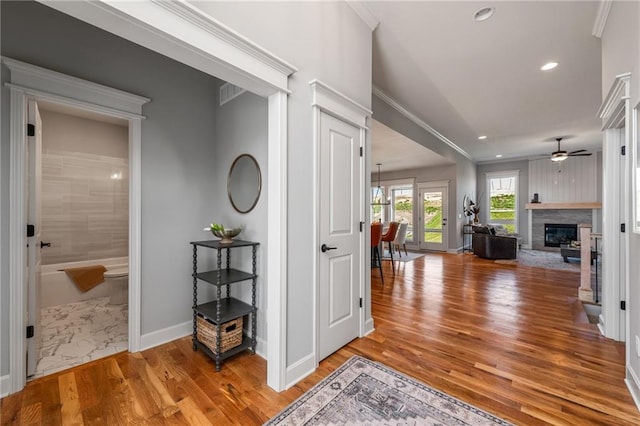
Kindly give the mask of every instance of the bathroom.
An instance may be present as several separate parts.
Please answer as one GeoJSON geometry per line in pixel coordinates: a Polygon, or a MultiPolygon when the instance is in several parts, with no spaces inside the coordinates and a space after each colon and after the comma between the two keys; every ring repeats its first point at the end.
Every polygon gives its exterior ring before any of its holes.
{"type": "Polygon", "coordinates": [[[127,350],[129,213],[128,122],[124,120],[48,102],[38,102],[42,125],[42,139],[39,200],[41,229],[39,286],[35,292],[39,303],[40,318],[35,337],[39,343],[38,360],[27,374],[31,377],[39,377],[122,351],[127,350]]]}

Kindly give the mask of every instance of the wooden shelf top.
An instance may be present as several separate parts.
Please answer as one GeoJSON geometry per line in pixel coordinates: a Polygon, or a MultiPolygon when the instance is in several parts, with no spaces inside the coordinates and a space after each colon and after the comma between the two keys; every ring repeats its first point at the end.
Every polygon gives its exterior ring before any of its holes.
{"type": "Polygon", "coordinates": [[[533,210],[538,209],[598,209],[602,208],[602,203],[598,202],[570,202],[566,203],[556,202],[551,202],[549,203],[529,203],[525,204],[525,208],[533,210]]]}

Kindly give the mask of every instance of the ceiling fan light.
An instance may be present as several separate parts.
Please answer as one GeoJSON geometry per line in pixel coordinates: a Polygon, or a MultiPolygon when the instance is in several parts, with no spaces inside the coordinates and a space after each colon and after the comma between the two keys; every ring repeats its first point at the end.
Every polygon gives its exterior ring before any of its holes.
{"type": "Polygon", "coordinates": [[[564,153],[560,153],[556,154],[553,154],[551,158],[551,161],[556,162],[560,162],[565,160],[568,158],[568,154],[564,153]]]}
{"type": "Polygon", "coordinates": [[[494,8],[490,7],[484,7],[475,12],[474,16],[474,20],[479,22],[484,21],[490,18],[493,14],[495,10],[494,8]]]}

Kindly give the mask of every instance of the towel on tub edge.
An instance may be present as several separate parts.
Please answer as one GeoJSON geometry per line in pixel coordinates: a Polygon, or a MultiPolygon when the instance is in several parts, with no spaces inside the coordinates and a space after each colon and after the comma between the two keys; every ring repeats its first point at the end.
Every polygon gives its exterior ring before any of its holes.
{"type": "Polygon", "coordinates": [[[93,265],[91,266],[64,269],[64,271],[72,280],[81,291],[85,292],[93,288],[104,281],[104,272],[108,270],[102,265],[93,265]]]}

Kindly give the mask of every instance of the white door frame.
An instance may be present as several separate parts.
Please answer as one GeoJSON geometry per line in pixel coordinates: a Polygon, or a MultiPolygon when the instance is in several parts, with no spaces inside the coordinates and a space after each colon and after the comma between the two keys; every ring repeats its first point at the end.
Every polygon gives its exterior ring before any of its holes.
{"type": "Polygon", "coordinates": [[[417,195],[416,200],[419,202],[414,205],[419,206],[417,226],[414,227],[414,241],[415,239],[416,230],[420,232],[416,245],[420,249],[429,249],[425,247],[426,243],[423,241],[424,237],[424,215],[422,211],[424,201],[422,196],[423,190],[427,189],[445,188],[445,194],[446,204],[443,208],[443,219],[446,218],[447,223],[443,229],[442,235],[443,241],[442,243],[443,247],[443,252],[447,252],[449,244],[448,237],[449,239],[449,225],[448,221],[449,205],[449,180],[445,181],[421,182],[416,183],[416,189],[417,195]]]}
{"type": "MultiPolygon", "coordinates": [[[[365,152],[365,143],[368,129],[366,123],[372,112],[368,109],[334,89],[318,80],[313,80],[309,83],[312,89],[312,103],[314,127],[313,150],[315,156],[313,173],[314,179],[314,199],[312,226],[315,231],[313,235],[313,246],[317,252],[313,259],[313,276],[315,277],[313,289],[314,298],[313,353],[310,358],[311,364],[304,367],[310,372],[319,365],[318,344],[319,318],[318,299],[319,285],[319,257],[321,253],[319,244],[320,181],[319,177],[320,163],[320,115],[322,111],[360,129],[360,141],[361,153],[365,152]]],[[[370,293],[366,291],[365,285],[370,285],[370,281],[364,278],[371,275],[367,273],[365,254],[365,244],[367,240],[368,223],[365,222],[365,201],[368,192],[369,183],[366,177],[367,169],[364,154],[360,156],[360,183],[361,193],[359,205],[359,211],[360,221],[364,224],[360,235],[359,252],[357,256],[359,262],[360,278],[359,291],[364,303],[360,311],[359,337],[363,337],[374,326],[366,317],[365,303],[371,303],[364,296],[370,293]]],[[[289,383],[294,383],[299,377],[292,376],[289,383]]]]}
{"type": "MultiPolygon", "coordinates": [[[[627,73],[616,76],[609,92],[602,105],[598,114],[602,120],[603,142],[603,204],[602,208],[603,234],[603,257],[602,310],[598,326],[604,336],[621,341],[626,341],[626,358],[628,363],[631,342],[627,335],[629,330],[628,317],[620,308],[620,302],[629,291],[628,256],[628,241],[620,231],[621,217],[627,225],[628,233],[632,230],[628,215],[629,208],[621,208],[621,201],[628,195],[621,192],[620,179],[621,162],[628,162],[629,155],[620,156],[620,147],[630,142],[629,134],[631,125],[630,114],[630,82],[631,74],[627,73]],[[626,264],[619,264],[622,249],[626,252],[626,264]]],[[[629,182],[628,172],[630,168],[627,163],[625,180],[629,182]]]]}
{"type": "Polygon", "coordinates": [[[10,69],[11,77],[8,85],[11,95],[10,120],[10,183],[9,234],[10,330],[10,392],[16,392],[24,388],[26,377],[25,359],[26,349],[25,313],[27,309],[27,300],[24,288],[27,260],[26,251],[27,239],[26,235],[27,187],[27,153],[25,144],[28,100],[47,101],[124,119],[129,122],[129,241],[129,351],[139,351],[140,340],[140,160],[142,107],[149,99],[38,67],[8,58],[2,58],[2,62],[10,69]]]}
{"type": "MultiPolygon", "coordinates": [[[[52,8],[206,73],[251,91],[268,99],[268,124],[267,211],[269,230],[266,247],[269,259],[266,276],[268,337],[267,348],[267,385],[278,391],[284,390],[286,382],[286,339],[287,249],[287,173],[288,79],[297,69],[216,20],[190,3],[149,1],[127,2],[107,0],[80,0],[69,2],[36,0],[52,8]]],[[[140,127],[130,126],[130,132],[140,132],[140,127]]]]}

